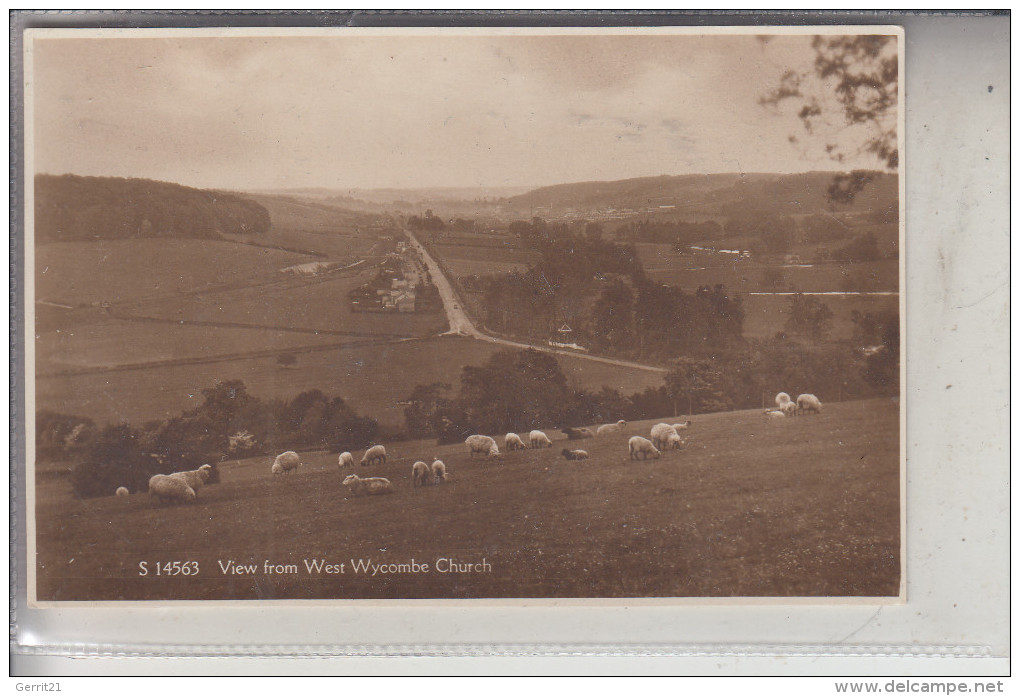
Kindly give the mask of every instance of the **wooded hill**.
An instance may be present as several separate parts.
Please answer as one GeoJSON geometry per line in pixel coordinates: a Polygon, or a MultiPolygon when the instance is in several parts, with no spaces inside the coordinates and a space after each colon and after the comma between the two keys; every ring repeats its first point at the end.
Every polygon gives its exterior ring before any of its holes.
{"type": "MultiPolygon", "coordinates": [[[[693,209],[700,213],[727,216],[739,216],[749,211],[759,214],[791,215],[815,213],[834,209],[829,192],[834,183],[836,172],[808,172],[796,174],[706,174],[648,177],[612,181],[563,184],[539,188],[524,194],[505,199],[506,206],[522,210],[542,207],[557,210],[571,208],[578,210],[608,208],[637,210],[674,205],[676,212],[693,209]]],[[[894,173],[866,172],[871,178],[850,204],[839,204],[836,209],[864,212],[898,211],[898,178],[894,173]]]]}
{"type": "Polygon", "coordinates": [[[217,238],[222,234],[264,233],[270,228],[270,215],[263,206],[253,201],[228,193],[197,189],[175,184],[144,179],[68,175],[37,175],[35,179],[35,236],[37,242],[72,241],[150,237],[217,238]]]}

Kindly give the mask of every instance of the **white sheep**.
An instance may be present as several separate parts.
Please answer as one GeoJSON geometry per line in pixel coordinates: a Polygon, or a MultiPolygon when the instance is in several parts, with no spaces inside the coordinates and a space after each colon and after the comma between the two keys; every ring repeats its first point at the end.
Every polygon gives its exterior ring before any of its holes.
{"type": "Polygon", "coordinates": [[[150,497],[161,503],[166,502],[173,504],[192,502],[196,499],[196,493],[182,478],[166,475],[155,475],[149,479],[148,489],[150,497]]]}
{"type": "Polygon", "coordinates": [[[116,489],[115,495],[121,497],[130,495],[130,491],[125,487],[121,486],[116,489]]]}
{"type": "Polygon", "coordinates": [[[465,443],[469,449],[469,458],[478,453],[491,457],[497,457],[501,456],[496,443],[494,439],[488,436],[476,434],[466,438],[465,443]]]}
{"type": "Polygon", "coordinates": [[[791,401],[787,401],[780,407],[780,411],[784,413],[788,417],[792,417],[797,415],[798,405],[791,401]]]}
{"type": "Polygon", "coordinates": [[[339,455],[338,462],[339,468],[353,467],[355,463],[352,453],[345,451],[339,455]]]}
{"type": "Polygon", "coordinates": [[[578,428],[568,427],[561,430],[563,434],[567,435],[569,440],[589,439],[595,437],[595,433],[587,428],[578,428]]]}
{"type": "Polygon", "coordinates": [[[672,425],[665,423],[660,423],[652,427],[651,432],[651,440],[655,447],[664,451],[668,449],[679,449],[682,445],[683,441],[672,425]]]}
{"type": "Polygon", "coordinates": [[[634,436],[629,439],[629,448],[630,458],[636,460],[639,453],[642,455],[642,459],[647,459],[649,454],[655,459],[659,459],[661,455],[660,451],[654,446],[652,442],[645,438],[638,436],[634,436]]]}
{"type": "Polygon", "coordinates": [[[689,420],[683,423],[672,424],[674,430],[678,431],[690,428],[692,422],[689,420]]]}
{"type": "Polygon", "coordinates": [[[432,473],[434,480],[434,484],[438,485],[444,481],[447,477],[446,466],[441,460],[435,460],[432,465],[432,473]]]}
{"type": "Polygon", "coordinates": [[[612,424],[604,424],[597,427],[596,432],[596,436],[600,436],[606,434],[620,432],[626,427],[627,423],[624,419],[612,424]]]}
{"type": "Polygon", "coordinates": [[[386,448],[382,445],[374,445],[366,450],[360,462],[361,466],[368,466],[374,463],[386,464],[387,458],[386,448]]]}
{"type": "Polygon", "coordinates": [[[301,464],[299,455],[293,451],[288,451],[276,456],[271,470],[274,475],[279,474],[285,474],[297,469],[301,464]]]}
{"type": "Polygon", "coordinates": [[[819,399],[812,394],[802,394],[798,396],[796,404],[799,410],[810,411],[820,414],[822,405],[819,399]]]}
{"type": "Polygon", "coordinates": [[[431,471],[428,465],[422,461],[416,461],[412,467],[412,471],[413,487],[426,486],[430,483],[431,471]]]}
{"type": "Polygon", "coordinates": [[[524,450],[528,448],[518,434],[514,433],[507,433],[504,438],[504,446],[507,451],[524,450]]]}
{"type": "Polygon", "coordinates": [[[772,410],[768,410],[764,411],[764,415],[771,418],[783,418],[787,415],[783,411],[776,409],[772,410]]]}
{"type": "Polygon", "coordinates": [[[342,485],[347,486],[355,496],[366,495],[376,495],[392,493],[393,491],[390,481],[388,479],[379,477],[371,478],[361,478],[354,474],[350,474],[343,480],[342,485]]]}
{"type": "Polygon", "coordinates": [[[564,448],[561,453],[564,458],[570,461],[589,460],[589,455],[587,451],[578,449],[579,450],[571,450],[564,448]]]}
{"type": "Polygon", "coordinates": [[[777,407],[782,408],[783,404],[791,401],[790,397],[786,392],[781,392],[776,395],[775,400],[777,407]]]}
{"type": "Polygon", "coordinates": [[[207,482],[211,474],[211,465],[206,464],[195,470],[173,473],[171,476],[182,480],[196,492],[207,482]]]}
{"type": "Polygon", "coordinates": [[[551,441],[545,433],[540,430],[532,430],[529,434],[529,439],[531,448],[552,447],[551,441]]]}

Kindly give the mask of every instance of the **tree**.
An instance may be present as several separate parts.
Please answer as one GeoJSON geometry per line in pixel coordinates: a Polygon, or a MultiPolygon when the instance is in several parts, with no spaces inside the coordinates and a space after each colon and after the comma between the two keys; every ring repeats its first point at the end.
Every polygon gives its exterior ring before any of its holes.
{"type": "Polygon", "coordinates": [[[816,342],[825,340],[832,327],[833,314],[830,308],[818,298],[799,293],[790,298],[789,316],[785,326],[786,333],[807,337],[816,342]]]}
{"type": "Polygon", "coordinates": [[[404,409],[404,415],[407,433],[414,437],[432,437],[438,434],[442,425],[440,415],[442,407],[448,404],[449,399],[446,395],[451,388],[450,384],[436,382],[426,385],[416,385],[407,399],[407,404],[404,409]]]}
{"type": "Polygon", "coordinates": [[[728,410],[732,405],[726,393],[722,369],[715,360],[703,359],[681,358],[675,361],[675,365],[667,374],[665,380],[665,389],[674,403],[674,408],[686,406],[688,414],[728,410]]]}
{"type": "MultiPolygon", "coordinates": [[[[850,156],[869,154],[888,170],[896,170],[898,166],[898,57],[895,37],[879,35],[819,36],[811,40],[814,59],[811,68],[786,71],[778,86],[760,98],[761,105],[775,107],[787,102],[795,105],[797,115],[808,133],[826,135],[825,151],[834,161],[843,162],[850,156]]],[[[857,171],[836,176],[829,191],[830,201],[848,203],[870,182],[872,175],[867,172],[857,171]]],[[[791,143],[798,139],[790,135],[791,143]]]]}
{"type": "Polygon", "coordinates": [[[597,344],[612,349],[619,349],[629,347],[634,344],[635,334],[634,307],[634,297],[630,287],[618,280],[609,284],[592,307],[593,338],[597,344]]]}
{"type": "Polygon", "coordinates": [[[71,482],[74,493],[80,497],[94,497],[113,494],[118,487],[123,486],[134,492],[146,492],[149,478],[153,475],[171,471],[166,464],[143,452],[141,446],[141,433],[127,424],[109,425],[99,431],[85,449],[84,460],[72,469],[71,482]]]}

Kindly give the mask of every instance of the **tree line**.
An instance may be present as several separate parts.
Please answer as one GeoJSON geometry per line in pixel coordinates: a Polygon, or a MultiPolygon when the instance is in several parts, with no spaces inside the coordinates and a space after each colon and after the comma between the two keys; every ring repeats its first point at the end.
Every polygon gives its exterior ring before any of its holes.
{"type": "Polygon", "coordinates": [[[318,390],[304,391],[291,399],[262,399],[250,394],[241,380],[228,380],[202,390],[203,402],[198,406],[166,420],[154,420],[137,427],[121,423],[100,427],[88,418],[46,411],[38,412],[36,422],[36,446],[39,459],[72,460],[71,481],[75,494],[81,497],[109,496],[120,485],[134,492],[147,490],[148,479],[155,474],[189,470],[229,458],[281,451],[298,447],[354,450],[370,444],[378,434],[379,427],[374,419],[358,415],[342,398],[329,396],[318,390]]]}
{"type": "Polygon", "coordinates": [[[753,340],[710,357],[674,359],[660,386],[627,395],[609,385],[596,390],[571,387],[555,356],[531,349],[499,351],[480,366],[464,366],[458,386],[439,382],[417,385],[407,397],[404,413],[407,436],[414,438],[438,438],[441,443],[459,442],[474,432],[495,435],[507,432],[526,432],[534,428],[562,428],[614,422],[619,419],[640,420],[752,408],[771,405],[774,394],[781,389],[796,393],[813,393],[828,401],[899,395],[899,350],[898,321],[890,315],[862,322],[862,331],[872,335],[857,338],[866,342],[881,333],[883,342],[878,350],[868,355],[848,344],[808,345],[787,339],[753,340]]]}

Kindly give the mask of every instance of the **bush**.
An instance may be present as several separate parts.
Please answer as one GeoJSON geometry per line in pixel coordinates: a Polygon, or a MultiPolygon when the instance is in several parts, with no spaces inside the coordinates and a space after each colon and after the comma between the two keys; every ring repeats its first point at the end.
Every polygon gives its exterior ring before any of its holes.
{"type": "Polygon", "coordinates": [[[86,447],[85,459],[72,469],[71,477],[72,489],[77,497],[86,498],[113,495],[118,487],[123,486],[134,492],[147,492],[148,481],[153,475],[173,471],[155,457],[142,451],[140,432],[125,424],[108,426],[100,431],[86,447]]]}

